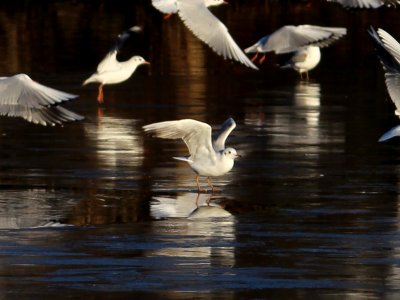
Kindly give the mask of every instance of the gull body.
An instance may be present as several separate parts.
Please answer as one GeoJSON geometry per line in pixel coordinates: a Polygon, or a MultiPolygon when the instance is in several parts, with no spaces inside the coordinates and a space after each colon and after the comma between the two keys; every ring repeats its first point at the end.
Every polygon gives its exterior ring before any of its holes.
{"type": "MultiPolygon", "coordinates": [[[[396,108],[395,115],[400,116],[400,50],[400,44],[388,33],[382,29],[378,29],[377,33],[372,27],[369,33],[371,36],[379,58],[385,73],[385,81],[388,92],[396,108]]],[[[400,136],[400,124],[387,132],[380,137],[379,142],[385,141],[396,136],[400,136]]]]}
{"type": "Polygon", "coordinates": [[[168,139],[182,139],[188,147],[190,156],[186,157],[173,157],[175,159],[187,162],[192,169],[196,174],[196,180],[198,191],[200,191],[199,180],[199,176],[206,176],[208,183],[214,192],[210,177],[221,176],[227,173],[233,168],[235,159],[239,156],[234,148],[225,148],[225,142],[231,131],[235,128],[236,124],[231,117],[223,123],[219,136],[212,142],[212,131],[211,126],[205,123],[190,119],[185,119],[155,123],[143,126],[144,131],[149,133],[156,137],[168,139]]]}
{"type": "Polygon", "coordinates": [[[113,47],[99,64],[97,68],[97,71],[84,81],[83,84],[84,85],[91,83],[100,83],[99,86],[97,101],[100,103],[104,103],[103,85],[115,84],[123,82],[130,78],[137,68],[141,65],[146,64],[150,64],[143,57],[139,56],[132,56],[129,60],[121,62],[117,60],[117,55],[126,39],[129,38],[130,34],[134,32],[139,32],[141,31],[140,27],[135,26],[124,32],[119,35],[116,43],[114,47],[113,47]]]}
{"type": "Polygon", "coordinates": [[[44,126],[60,124],[73,121],[83,120],[84,117],[66,109],[58,104],[79,97],[76,95],[64,92],[45,86],[33,80],[26,74],[18,74],[10,77],[0,77],[0,115],[12,117],[20,117],[30,122],[44,126]]]}
{"type": "Polygon", "coordinates": [[[256,53],[252,60],[253,61],[257,60],[258,54],[263,54],[259,62],[261,63],[264,61],[266,53],[271,52],[278,54],[294,53],[292,60],[293,63],[289,63],[288,66],[292,66],[301,74],[308,71],[315,67],[319,63],[321,56],[320,50],[319,48],[328,46],[345,35],[347,32],[346,28],[338,27],[324,27],[306,24],[297,26],[287,25],[280,28],[271,34],[263,37],[254,44],[243,51],[246,53],[256,53]]]}
{"type": "Polygon", "coordinates": [[[319,46],[306,46],[296,51],[290,59],[286,64],[281,67],[284,68],[292,68],[298,72],[302,78],[304,73],[306,74],[306,78],[309,78],[308,72],[316,67],[319,63],[321,59],[321,52],[319,46]]]}

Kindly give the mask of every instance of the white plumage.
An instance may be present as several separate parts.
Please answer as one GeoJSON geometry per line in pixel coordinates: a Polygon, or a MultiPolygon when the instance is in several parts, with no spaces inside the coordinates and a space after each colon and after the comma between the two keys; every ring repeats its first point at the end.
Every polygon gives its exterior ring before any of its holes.
{"type": "Polygon", "coordinates": [[[329,2],[334,2],[338,3],[347,8],[378,8],[385,5],[388,6],[395,6],[395,5],[400,3],[400,1],[396,0],[325,0],[329,2]]]}
{"type": "MultiPolygon", "coordinates": [[[[396,115],[400,116],[400,44],[388,33],[382,29],[378,29],[377,33],[372,27],[369,32],[373,40],[379,58],[383,67],[385,74],[385,80],[388,92],[396,108],[395,113],[396,115]]],[[[400,125],[393,128],[380,137],[379,142],[385,141],[396,136],[400,136],[400,125]]]]}
{"type": "Polygon", "coordinates": [[[142,28],[135,26],[126,31],[125,31],[119,35],[117,41],[115,45],[107,54],[102,61],[98,64],[97,71],[82,83],[85,85],[91,83],[100,83],[98,93],[97,101],[100,103],[104,103],[103,85],[120,83],[130,78],[135,71],[137,67],[143,64],[150,64],[143,57],[139,56],[132,56],[129,60],[121,62],[117,60],[117,54],[119,53],[120,49],[125,41],[129,37],[131,33],[140,32],[142,28]]]}
{"type": "Polygon", "coordinates": [[[50,125],[61,124],[65,122],[75,121],[84,119],[84,117],[66,109],[58,104],[79,97],[76,95],[64,92],[45,86],[34,81],[27,74],[18,74],[13,76],[0,78],[0,115],[12,117],[20,117],[32,123],[43,125],[50,125]]]}
{"type": "Polygon", "coordinates": [[[220,176],[225,174],[231,170],[234,164],[235,158],[239,157],[235,149],[231,148],[225,148],[225,141],[231,131],[235,128],[236,124],[232,118],[228,118],[224,123],[220,134],[214,142],[214,146],[212,140],[212,131],[211,126],[205,123],[190,119],[177,120],[173,121],[168,121],[150,124],[142,127],[145,131],[157,137],[167,139],[182,139],[188,147],[190,156],[186,157],[173,157],[176,159],[187,162],[196,174],[196,181],[198,189],[200,192],[199,181],[199,176],[207,176],[207,180],[212,189],[214,190],[210,180],[210,176],[220,176]]]}
{"type": "Polygon", "coordinates": [[[223,0],[169,0],[165,1],[161,0],[152,0],[153,6],[165,13],[169,14],[177,12],[179,16],[190,31],[198,38],[209,46],[210,46],[212,50],[225,59],[229,59],[237,61],[245,65],[246,66],[257,70],[258,69],[248,58],[234,40],[228,31],[227,27],[217,18],[211,13],[208,7],[212,6],[216,6],[227,3],[223,0]]]}
{"type": "Polygon", "coordinates": [[[264,61],[266,52],[275,52],[276,54],[295,53],[287,65],[297,70],[301,75],[304,71],[308,75],[308,71],[315,67],[319,63],[321,56],[319,48],[328,46],[345,35],[347,32],[346,28],[338,27],[324,27],[312,25],[301,25],[297,26],[287,25],[280,28],[271,34],[267,35],[260,39],[254,44],[244,50],[247,53],[257,53],[251,60],[255,61],[259,53],[263,55],[260,60],[260,64],[264,61]]]}

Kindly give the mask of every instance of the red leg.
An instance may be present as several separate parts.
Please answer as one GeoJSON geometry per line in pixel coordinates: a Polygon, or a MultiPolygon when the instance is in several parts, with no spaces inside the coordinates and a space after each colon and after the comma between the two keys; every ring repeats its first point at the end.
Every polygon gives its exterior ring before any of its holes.
{"type": "Polygon", "coordinates": [[[164,20],[168,20],[172,15],[170,12],[169,14],[165,14],[163,18],[164,20]]]}
{"type": "Polygon", "coordinates": [[[258,51],[251,59],[252,63],[253,62],[257,59],[258,55],[258,51]]]}
{"type": "Polygon", "coordinates": [[[103,86],[102,82],[99,86],[98,93],[98,95],[97,100],[99,104],[104,103],[103,87],[103,86]]]}
{"type": "Polygon", "coordinates": [[[259,63],[260,64],[262,64],[266,58],[266,54],[262,54],[264,55],[260,58],[259,63]]]}
{"type": "Polygon", "coordinates": [[[212,192],[213,194],[215,190],[214,191],[214,186],[212,185],[210,177],[208,175],[207,180],[207,182],[211,188],[212,192]]]}

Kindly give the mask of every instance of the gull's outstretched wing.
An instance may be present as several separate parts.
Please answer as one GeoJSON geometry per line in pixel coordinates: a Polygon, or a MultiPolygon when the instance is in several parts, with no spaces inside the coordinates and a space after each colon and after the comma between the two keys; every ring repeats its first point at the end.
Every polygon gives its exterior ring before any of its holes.
{"type": "Polygon", "coordinates": [[[194,159],[199,156],[207,155],[211,155],[215,152],[212,146],[211,139],[211,126],[202,122],[190,119],[183,119],[181,120],[160,122],[143,126],[143,129],[154,136],[166,139],[183,139],[187,146],[192,159],[194,159]]]}
{"type": "Polygon", "coordinates": [[[347,32],[346,28],[338,27],[325,27],[310,25],[300,25],[298,26],[288,25],[282,27],[271,34],[262,38],[254,45],[245,49],[245,53],[254,52],[258,45],[258,49],[262,49],[262,52],[271,52],[273,51],[278,54],[289,53],[297,50],[302,47],[310,45],[321,47],[326,47],[346,34],[347,32]]]}
{"type": "Polygon", "coordinates": [[[176,0],[152,0],[152,5],[158,10],[165,14],[170,14],[177,13],[178,9],[176,0]]]}
{"type": "Polygon", "coordinates": [[[84,117],[74,113],[60,106],[52,106],[75,98],[79,96],[60,91],[40,84],[30,79],[29,75],[23,74],[19,74],[11,77],[4,77],[0,78],[0,115],[15,117],[21,117],[30,122],[37,124],[45,125],[49,124],[53,125],[68,121],[75,121],[84,119],[84,117]]]}
{"type": "Polygon", "coordinates": [[[378,8],[384,5],[391,6],[395,6],[396,4],[400,4],[399,0],[326,0],[330,2],[334,2],[338,3],[347,8],[378,8]]]}
{"type": "Polygon", "coordinates": [[[117,57],[116,57],[126,40],[130,37],[132,33],[138,33],[142,31],[141,27],[137,26],[134,26],[118,35],[116,43],[114,45],[103,59],[98,65],[97,69],[97,73],[101,73],[104,72],[117,70],[120,68],[120,64],[117,59],[117,57]]]}
{"type": "Polygon", "coordinates": [[[232,131],[236,126],[236,124],[233,118],[229,118],[222,124],[219,135],[218,136],[214,141],[213,143],[213,147],[215,150],[216,151],[220,151],[225,149],[225,142],[227,138],[232,131]]]}
{"type": "Polygon", "coordinates": [[[258,69],[248,58],[239,47],[230,35],[226,26],[215,17],[207,8],[204,0],[177,0],[178,6],[178,14],[184,23],[193,33],[196,36],[211,47],[217,54],[230,59],[235,60],[249,67],[257,70],[258,69]]]}
{"type": "MultiPolygon", "coordinates": [[[[372,38],[378,56],[385,72],[385,80],[388,91],[389,94],[396,107],[396,115],[400,116],[400,61],[397,59],[400,58],[400,45],[392,36],[382,29],[378,29],[377,33],[372,27],[369,32],[369,33],[372,38]]],[[[383,141],[391,138],[395,136],[400,135],[400,130],[399,125],[384,134],[378,141],[383,141]]]]}

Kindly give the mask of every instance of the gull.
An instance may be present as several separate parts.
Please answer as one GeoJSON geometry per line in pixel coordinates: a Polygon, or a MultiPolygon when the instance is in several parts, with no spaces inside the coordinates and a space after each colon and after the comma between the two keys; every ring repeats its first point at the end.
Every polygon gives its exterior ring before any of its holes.
{"type": "MultiPolygon", "coordinates": [[[[226,3],[224,0],[177,0],[173,1],[166,1],[174,4],[170,8],[177,7],[173,11],[177,12],[179,16],[188,29],[198,38],[209,46],[212,50],[225,59],[229,59],[237,61],[248,67],[258,70],[258,69],[248,58],[234,40],[230,34],[226,26],[209,11],[208,6],[214,6],[226,3]]],[[[153,0],[153,6],[155,2],[157,3],[163,3],[162,0],[157,1],[153,0]]]]}
{"type": "Polygon", "coordinates": [[[244,50],[245,53],[256,53],[252,60],[254,62],[257,58],[259,53],[263,53],[259,61],[261,64],[265,59],[266,53],[271,52],[278,54],[294,53],[291,59],[284,67],[290,67],[299,72],[301,77],[303,73],[306,73],[308,79],[308,71],[316,67],[319,62],[321,57],[320,48],[328,46],[340,38],[344,36],[347,32],[346,28],[338,27],[324,27],[306,24],[297,26],[291,25],[287,25],[280,28],[271,34],[265,36],[260,39],[253,45],[244,50]]]}
{"type": "MultiPolygon", "coordinates": [[[[178,12],[178,0],[152,0],[152,4],[156,9],[165,14],[164,19],[166,19],[170,18],[172,14],[174,14],[178,12]]],[[[218,6],[223,4],[227,4],[229,3],[223,0],[204,0],[206,7],[214,6],[218,6]]]]}
{"type": "Polygon", "coordinates": [[[78,95],[71,94],[48,87],[38,83],[25,74],[18,74],[10,77],[0,77],[0,115],[12,117],[20,117],[31,123],[43,125],[43,126],[61,124],[65,122],[84,120],[84,117],[66,109],[58,104],[78,97],[78,95]]]}
{"type": "MultiPolygon", "coordinates": [[[[400,44],[388,33],[382,29],[379,28],[377,32],[371,27],[369,33],[373,41],[379,58],[385,73],[385,80],[388,92],[396,107],[395,114],[400,117],[400,44]]],[[[400,136],[400,124],[385,133],[380,137],[379,142],[385,141],[396,136],[400,136]]]]}
{"type": "Polygon", "coordinates": [[[99,82],[99,84],[97,101],[100,103],[104,103],[103,85],[110,84],[115,84],[123,82],[130,78],[135,71],[138,66],[145,64],[150,64],[143,57],[139,56],[132,56],[129,60],[121,62],[117,60],[117,56],[122,46],[132,33],[137,33],[141,31],[141,28],[138,26],[134,26],[120,34],[118,36],[116,44],[111,49],[101,62],[98,64],[97,71],[84,81],[82,85],[99,82]]]}
{"type": "Polygon", "coordinates": [[[400,4],[400,1],[396,0],[327,0],[325,1],[331,2],[335,2],[341,4],[343,7],[348,8],[374,8],[374,9],[378,8],[382,6],[395,6],[396,4],[400,4]]]}
{"type": "Polygon", "coordinates": [[[239,157],[235,149],[229,147],[225,149],[225,142],[230,133],[236,126],[235,122],[231,117],[222,124],[219,136],[212,142],[212,129],[210,125],[202,122],[190,119],[186,119],[154,123],[143,126],[144,131],[149,133],[156,137],[167,139],[182,139],[188,148],[190,156],[186,157],[174,157],[174,159],[187,162],[192,169],[196,174],[195,180],[197,185],[198,191],[200,194],[199,176],[207,176],[207,182],[214,193],[214,188],[209,177],[216,176],[221,176],[229,172],[233,167],[235,159],[239,157]]]}

